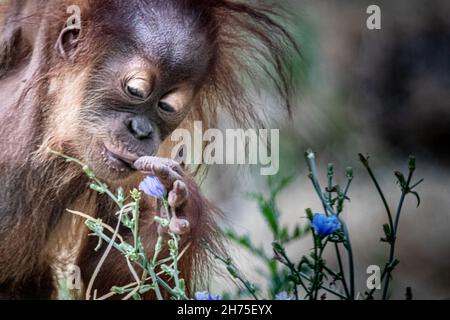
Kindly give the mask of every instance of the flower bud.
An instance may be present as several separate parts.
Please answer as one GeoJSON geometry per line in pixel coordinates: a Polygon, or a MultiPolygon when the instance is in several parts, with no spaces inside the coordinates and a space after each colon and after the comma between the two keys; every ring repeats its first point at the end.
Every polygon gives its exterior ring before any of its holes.
{"type": "Polygon", "coordinates": [[[416,167],[416,159],[415,157],[411,155],[409,158],[408,166],[410,171],[415,171],[416,167]]]}
{"type": "Polygon", "coordinates": [[[351,167],[347,167],[346,170],[346,175],[347,179],[352,180],[353,178],[353,168],[351,167]]]}

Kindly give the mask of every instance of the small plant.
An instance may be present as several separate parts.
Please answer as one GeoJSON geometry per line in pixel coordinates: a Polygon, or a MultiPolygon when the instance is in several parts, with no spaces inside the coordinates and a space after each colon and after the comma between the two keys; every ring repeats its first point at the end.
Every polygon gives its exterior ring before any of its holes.
{"type": "MultiPolygon", "coordinates": [[[[327,184],[325,188],[320,185],[315,154],[310,150],[306,154],[306,161],[309,171],[308,175],[314,189],[322,205],[321,212],[315,213],[310,209],[305,210],[309,222],[307,226],[302,228],[297,224],[290,232],[287,227],[280,226],[279,219],[280,214],[276,205],[276,197],[289,183],[291,179],[284,179],[278,184],[269,178],[268,182],[270,193],[267,198],[262,194],[249,195],[258,202],[261,213],[270,227],[273,238],[273,256],[253,244],[248,236],[240,236],[230,230],[226,232],[227,236],[236,243],[260,259],[266,267],[270,285],[269,292],[265,294],[265,298],[286,300],[295,299],[326,299],[328,294],[335,298],[349,300],[361,298],[355,291],[355,270],[352,246],[349,231],[341,216],[346,202],[350,200],[348,195],[353,178],[353,169],[349,167],[346,171],[346,182],[343,186],[335,182],[334,165],[329,163],[327,170],[327,184]],[[308,234],[312,234],[313,248],[309,255],[305,255],[298,261],[292,261],[287,254],[286,246],[308,234]],[[335,253],[337,270],[333,269],[323,258],[324,250],[330,246],[335,253]],[[344,269],[344,259],[348,268],[344,269]]],[[[380,298],[387,299],[389,294],[389,287],[393,271],[399,262],[395,256],[395,247],[400,219],[406,196],[412,194],[420,205],[420,198],[415,189],[423,180],[413,183],[413,177],[416,167],[415,157],[410,157],[408,164],[408,172],[406,176],[400,172],[394,172],[401,191],[401,195],[395,214],[392,213],[381,188],[369,163],[369,157],[359,154],[360,160],[366,169],[377,190],[386,210],[388,222],[383,225],[384,236],[381,240],[389,245],[389,254],[381,274],[381,281],[383,285],[380,298]]],[[[244,289],[240,289],[235,296],[256,298],[256,293],[260,298],[262,294],[258,288],[248,283],[235,269],[231,258],[217,258],[225,263],[232,276],[239,279],[244,285],[244,289]]],[[[365,292],[365,299],[375,299],[375,289],[365,292]]],[[[406,298],[412,298],[411,288],[406,288],[406,298]]]]}
{"type": "Polygon", "coordinates": [[[280,213],[276,205],[276,199],[280,192],[291,182],[292,178],[285,178],[277,181],[271,177],[268,179],[269,195],[266,199],[263,194],[257,193],[251,193],[247,194],[248,198],[257,201],[260,211],[268,225],[277,243],[276,247],[279,248],[275,260],[273,253],[268,253],[264,249],[253,244],[249,236],[241,236],[230,230],[225,232],[228,238],[235,242],[250,252],[263,262],[266,269],[265,272],[270,284],[268,293],[264,294],[258,286],[251,284],[240,275],[230,258],[217,258],[221,261],[225,263],[230,274],[242,284],[244,284],[244,290],[240,289],[233,295],[224,295],[225,297],[230,296],[236,298],[264,298],[275,299],[280,293],[293,292],[296,298],[298,297],[298,273],[296,267],[287,256],[284,248],[288,245],[294,243],[309,233],[310,226],[303,227],[297,224],[290,228],[281,225],[279,219],[280,213]]]}
{"type": "Polygon", "coordinates": [[[62,157],[69,163],[74,163],[79,165],[92,182],[90,188],[98,193],[105,194],[117,205],[118,211],[116,212],[117,224],[115,228],[105,224],[100,220],[80,212],[68,211],[85,219],[85,223],[93,235],[97,236],[99,241],[96,250],[99,250],[101,246],[106,244],[107,247],[88,284],[85,298],[100,300],[110,298],[115,295],[123,295],[125,300],[132,298],[139,301],[146,292],[153,291],[158,301],[168,297],[177,300],[187,300],[185,280],[179,277],[178,261],[184,253],[179,247],[179,236],[168,230],[170,215],[165,190],[156,177],[148,177],[141,184],[140,189],[148,196],[160,198],[167,212],[167,218],[155,216],[154,220],[167,232],[168,237],[160,235],[156,243],[153,257],[147,257],[139,233],[139,220],[140,202],[143,195],[138,189],[132,190],[129,195],[125,195],[123,189],[119,188],[116,192],[112,192],[105,183],[99,180],[90,168],[78,160],[53,151],[57,155],[62,157]],[[123,256],[135,281],[127,285],[111,288],[111,292],[101,297],[96,297],[95,286],[95,280],[105,260],[112,249],[118,250],[123,256]],[[133,243],[126,243],[119,233],[120,225],[127,228],[133,233],[133,243]],[[165,246],[169,251],[169,257],[159,257],[165,246]],[[170,281],[163,280],[163,276],[169,279],[170,281]],[[139,266],[138,271],[134,266],[139,266]],[[171,286],[169,282],[175,284],[171,286]]]}
{"type": "MultiPolygon", "coordinates": [[[[305,227],[297,223],[289,228],[280,224],[280,213],[276,204],[277,195],[292,181],[290,177],[277,182],[272,178],[268,179],[269,197],[259,193],[247,194],[250,198],[256,200],[262,215],[270,228],[273,237],[271,254],[253,244],[249,236],[240,236],[232,231],[225,231],[227,237],[261,260],[266,268],[265,272],[270,283],[269,290],[266,294],[257,286],[248,281],[236,266],[230,257],[224,257],[204,246],[214,258],[224,264],[231,277],[241,286],[235,294],[224,293],[223,298],[245,299],[310,300],[325,299],[330,295],[335,298],[349,300],[360,298],[355,291],[355,270],[352,246],[349,231],[341,216],[344,210],[353,178],[353,169],[349,167],[346,171],[346,181],[343,186],[335,182],[334,166],[329,164],[327,170],[327,185],[323,189],[320,183],[315,154],[309,150],[305,155],[309,171],[308,176],[321,203],[321,213],[306,208],[306,215],[309,222],[305,227]],[[285,247],[311,234],[313,246],[310,253],[295,262],[289,256],[285,247]],[[323,257],[324,250],[330,246],[335,253],[337,269],[333,269],[323,257]],[[345,269],[343,260],[347,260],[345,269]]],[[[86,299],[106,299],[116,295],[122,295],[126,299],[141,299],[146,292],[153,291],[158,300],[168,298],[179,300],[191,299],[186,294],[185,280],[179,277],[178,262],[186,249],[179,251],[179,236],[168,230],[170,214],[166,197],[167,193],[156,177],[146,177],[139,187],[145,195],[160,199],[167,212],[165,217],[155,216],[154,220],[167,232],[168,237],[160,235],[155,246],[153,257],[146,257],[139,233],[139,204],[143,195],[138,189],[132,190],[128,196],[121,187],[113,193],[105,183],[99,180],[91,169],[78,160],[53,151],[67,161],[79,165],[92,182],[90,188],[99,193],[108,195],[117,206],[117,224],[114,228],[84,213],[69,211],[86,219],[85,223],[94,236],[98,237],[97,251],[102,245],[108,245],[87,286],[86,299]],[[107,256],[113,249],[121,252],[136,282],[123,286],[113,287],[110,293],[98,298],[95,289],[95,280],[107,256]],[[126,243],[119,233],[120,225],[128,228],[133,234],[133,243],[126,243]],[[164,248],[168,248],[169,256],[159,257],[164,248]]],[[[420,198],[415,189],[423,180],[413,183],[413,177],[417,164],[413,156],[409,159],[407,175],[395,171],[396,178],[401,190],[401,195],[395,214],[391,211],[384,194],[369,163],[369,157],[360,154],[360,160],[366,169],[385,207],[388,221],[383,227],[384,236],[381,240],[389,245],[389,254],[381,274],[382,290],[380,298],[387,299],[393,271],[399,262],[395,255],[395,249],[400,218],[406,197],[412,194],[417,200],[417,205],[420,205],[420,198]]],[[[194,298],[198,300],[217,300],[223,297],[205,292],[197,292],[194,298]]],[[[365,292],[365,299],[375,299],[375,289],[365,292]]],[[[412,297],[412,288],[406,288],[407,299],[412,297]]]]}

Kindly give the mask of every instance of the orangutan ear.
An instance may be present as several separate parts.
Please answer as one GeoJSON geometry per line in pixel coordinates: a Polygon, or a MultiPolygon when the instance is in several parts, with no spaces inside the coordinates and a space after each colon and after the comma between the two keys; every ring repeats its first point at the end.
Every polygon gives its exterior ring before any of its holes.
{"type": "Polygon", "coordinates": [[[16,45],[20,39],[21,35],[20,29],[15,27],[10,27],[9,28],[7,24],[4,28],[3,32],[0,36],[0,77],[7,71],[10,64],[15,58],[15,51],[16,45]]]}
{"type": "Polygon", "coordinates": [[[66,58],[72,57],[75,53],[78,46],[79,38],[81,33],[81,29],[77,26],[73,25],[72,26],[68,26],[63,29],[58,38],[56,45],[56,49],[61,57],[66,58]]]}
{"type": "Polygon", "coordinates": [[[81,10],[79,6],[74,5],[67,7],[67,13],[72,15],[68,19],[65,27],[61,32],[59,36],[56,44],[56,48],[58,52],[61,57],[65,58],[73,56],[77,48],[79,40],[81,33],[81,10]]]}

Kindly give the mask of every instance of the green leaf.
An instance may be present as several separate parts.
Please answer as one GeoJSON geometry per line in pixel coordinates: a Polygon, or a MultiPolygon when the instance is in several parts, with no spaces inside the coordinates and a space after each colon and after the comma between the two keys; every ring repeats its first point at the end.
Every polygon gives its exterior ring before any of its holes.
{"type": "Polygon", "coordinates": [[[415,191],[410,191],[409,193],[415,196],[417,200],[417,209],[420,205],[421,201],[419,194],[415,191]]]}
{"type": "Polygon", "coordinates": [[[277,275],[277,262],[274,260],[269,260],[267,263],[269,269],[271,273],[271,274],[276,275],[277,275]]]}
{"type": "Polygon", "coordinates": [[[243,236],[240,236],[230,230],[226,231],[225,230],[225,235],[230,239],[232,240],[241,246],[262,259],[266,260],[268,258],[263,248],[258,248],[252,243],[250,239],[247,235],[243,236]]]}
{"type": "Polygon", "coordinates": [[[99,185],[93,183],[93,184],[90,185],[90,188],[95,191],[101,194],[105,193],[105,188],[103,186],[99,186],[99,185]]]}
{"type": "Polygon", "coordinates": [[[179,287],[180,291],[182,291],[184,293],[186,289],[186,284],[184,279],[179,279],[179,287]]]}
{"type": "Polygon", "coordinates": [[[283,243],[285,243],[289,241],[289,235],[288,230],[285,226],[281,231],[280,236],[280,238],[283,243]]]}
{"type": "Polygon", "coordinates": [[[386,237],[390,238],[391,234],[390,228],[388,224],[383,224],[383,229],[386,236],[386,237]]]}
{"type": "Polygon", "coordinates": [[[274,200],[278,194],[283,190],[292,182],[295,177],[294,175],[290,175],[290,176],[283,177],[280,181],[276,181],[270,176],[269,175],[268,182],[271,193],[271,196],[274,200]]]}
{"type": "Polygon", "coordinates": [[[98,237],[98,241],[97,245],[94,249],[95,252],[98,252],[101,248],[103,241],[101,237],[98,237]]]}
{"type": "Polygon", "coordinates": [[[366,168],[367,167],[369,166],[369,158],[371,157],[367,156],[362,155],[364,154],[359,153],[358,155],[359,155],[360,160],[366,168]]]}
{"type": "Polygon", "coordinates": [[[278,213],[275,207],[275,204],[273,200],[266,200],[262,194],[258,193],[246,193],[246,196],[251,199],[257,201],[260,211],[277,239],[279,235],[278,217],[278,213]]]}
{"type": "MultiPolygon", "coordinates": [[[[82,168],[82,169],[88,178],[93,179],[95,178],[95,175],[93,171],[89,166],[85,165],[82,168]]],[[[65,160],[68,162],[73,162],[72,160],[68,159],[65,160]]]]}
{"type": "Polygon", "coordinates": [[[306,210],[306,214],[308,219],[312,222],[313,218],[313,213],[311,209],[309,208],[307,209],[306,210]]]}
{"type": "Polygon", "coordinates": [[[276,251],[274,252],[280,253],[284,253],[285,251],[283,247],[280,243],[276,242],[274,242],[272,243],[273,249],[276,251]]]}
{"type": "Polygon", "coordinates": [[[154,289],[155,287],[152,285],[142,285],[139,291],[140,294],[144,294],[149,291],[154,289]]]}
{"type": "Polygon", "coordinates": [[[309,274],[314,267],[313,263],[310,261],[309,261],[305,256],[299,264],[298,267],[298,271],[307,274],[309,274]]]}
{"type": "Polygon", "coordinates": [[[124,198],[124,189],[121,187],[120,186],[117,190],[117,197],[118,203],[122,206],[125,199],[124,198]]]}
{"type": "Polygon", "coordinates": [[[227,269],[230,274],[233,278],[238,278],[239,276],[238,272],[237,271],[234,267],[233,265],[229,264],[227,265],[227,269]]]}
{"type": "Polygon", "coordinates": [[[136,300],[142,300],[142,299],[139,293],[137,291],[134,295],[133,293],[133,299],[136,300]]]}
{"type": "Polygon", "coordinates": [[[425,179],[420,179],[419,181],[410,187],[410,190],[412,190],[425,181],[423,180],[425,179]]]}
{"type": "Polygon", "coordinates": [[[162,218],[158,216],[155,216],[154,219],[154,221],[160,225],[165,228],[169,226],[170,222],[168,219],[162,218]]]}
{"type": "Polygon", "coordinates": [[[270,227],[276,238],[278,238],[279,234],[278,215],[273,203],[264,201],[260,203],[260,209],[266,221],[270,227]]]}
{"type": "Polygon", "coordinates": [[[383,230],[385,237],[381,239],[381,241],[390,243],[392,240],[392,235],[389,224],[383,224],[383,230]]]}
{"type": "Polygon", "coordinates": [[[131,220],[127,214],[123,214],[125,215],[122,215],[122,224],[130,229],[134,228],[133,227],[133,224],[131,220]]]}
{"type": "Polygon", "coordinates": [[[111,292],[115,293],[120,295],[125,293],[126,291],[125,289],[121,287],[114,286],[111,288],[111,292]]]}
{"type": "Polygon", "coordinates": [[[296,225],[296,226],[291,237],[291,240],[295,240],[301,237],[302,235],[302,231],[299,225],[296,225]]]}
{"type": "Polygon", "coordinates": [[[407,186],[405,185],[407,184],[404,176],[401,172],[397,171],[396,170],[395,174],[402,189],[403,190],[405,190],[407,186]]]}
{"type": "Polygon", "coordinates": [[[400,262],[398,259],[395,259],[393,262],[386,266],[387,270],[389,270],[391,273],[394,269],[400,262]]]}
{"type": "Polygon", "coordinates": [[[168,275],[172,276],[174,272],[174,270],[165,264],[162,264],[160,267],[162,271],[166,273],[168,275]]]}
{"type": "Polygon", "coordinates": [[[251,200],[256,200],[258,202],[262,201],[264,198],[262,194],[258,193],[251,192],[247,192],[246,194],[245,192],[245,197],[251,200]]]}

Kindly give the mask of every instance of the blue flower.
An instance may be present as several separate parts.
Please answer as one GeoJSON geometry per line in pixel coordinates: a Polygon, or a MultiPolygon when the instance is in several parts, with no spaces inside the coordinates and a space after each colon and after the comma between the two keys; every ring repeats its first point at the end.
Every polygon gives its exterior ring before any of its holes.
{"type": "Polygon", "coordinates": [[[221,296],[219,295],[212,296],[207,292],[199,292],[195,293],[195,300],[221,300],[221,296]]]}
{"type": "Polygon", "coordinates": [[[275,296],[275,300],[292,300],[292,297],[288,295],[289,294],[285,291],[279,293],[275,296]]]}
{"type": "Polygon", "coordinates": [[[338,218],[334,215],[327,216],[323,214],[317,213],[313,216],[312,222],[312,226],[315,230],[319,236],[324,237],[328,236],[332,234],[341,228],[341,223],[340,223],[338,218]]]}
{"type": "Polygon", "coordinates": [[[166,190],[157,177],[152,176],[148,176],[140,183],[139,188],[142,191],[149,196],[156,198],[163,198],[166,196],[167,192],[166,190]]]}

